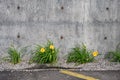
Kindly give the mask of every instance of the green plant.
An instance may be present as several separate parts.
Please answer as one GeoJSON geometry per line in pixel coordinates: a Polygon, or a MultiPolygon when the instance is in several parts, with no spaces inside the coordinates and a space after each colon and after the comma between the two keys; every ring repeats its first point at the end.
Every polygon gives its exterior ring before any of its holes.
{"type": "Polygon", "coordinates": [[[77,64],[81,64],[89,62],[91,62],[95,59],[93,58],[98,55],[98,52],[96,51],[92,53],[92,51],[88,50],[84,44],[81,45],[83,46],[78,46],[78,45],[73,48],[72,49],[68,55],[67,62],[70,63],[68,62],[73,62],[77,64]]]}
{"type": "Polygon", "coordinates": [[[14,46],[10,46],[12,47],[9,47],[8,52],[10,60],[11,63],[16,64],[20,62],[21,58],[20,56],[20,52],[16,49],[15,50],[14,46]]]}
{"type": "Polygon", "coordinates": [[[33,61],[31,62],[35,62],[39,64],[52,63],[58,62],[57,61],[57,59],[58,49],[55,48],[53,43],[50,41],[49,40],[45,46],[37,45],[36,49],[32,58],[30,62],[33,61]]]}
{"type": "Polygon", "coordinates": [[[118,50],[114,51],[108,52],[108,54],[106,54],[105,58],[106,58],[113,62],[120,62],[120,50],[118,50]]]}

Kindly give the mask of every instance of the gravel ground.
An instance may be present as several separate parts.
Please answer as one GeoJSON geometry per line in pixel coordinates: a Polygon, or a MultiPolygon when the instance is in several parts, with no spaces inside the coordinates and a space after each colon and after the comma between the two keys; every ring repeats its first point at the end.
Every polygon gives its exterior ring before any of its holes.
{"type": "Polygon", "coordinates": [[[120,63],[112,62],[107,61],[107,60],[102,59],[100,60],[95,62],[83,64],[75,66],[75,64],[74,63],[66,64],[62,64],[63,67],[67,67],[76,68],[80,68],[82,70],[120,70],[120,63]]]}
{"type": "MultiPolygon", "coordinates": [[[[70,64],[65,63],[65,61],[60,63],[59,61],[54,67],[57,68],[57,67],[60,68],[72,68],[73,69],[74,68],[82,70],[120,70],[120,63],[112,62],[107,61],[107,60],[102,59],[95,62],[89,63],[84,64],[76,65],[73,63],[68,63],[70,64]]],[[[15,65],[10,63],[6,61],[1,62],[3,61],[1,61],[0,66],[0,70],[4,70],[13,69],[17,70],[20,69],[27,69],[25,68],[30,69],[41,69],[41,65],[38,65],[34,63],[30,64],[27,63],[29,62],[23,61],[22,61],[19,63],[15,65]]],[[[49,66],[52,67],[50,65],[47,65],[47,67],[49,66]]]]}
{"type": "Polygon", "coordinates": [[[0,70],[5,70],[14,69],[18,70],[16,69],[23,69],[32,67],[36,65],[37,64],[28,64],[28,62],[21,62],[15,65],[11,63],[7,62],[1,62],[0,65],[0,70]]]}
{"type": "Polygon", "coordinates": [[[120,64],[118,63],[111,63],[107,61],[102,60],[97,63],[91,63],[80,65],[79,66],[80,68],[81,66],[83,70],[120,70],[120,64]]]}

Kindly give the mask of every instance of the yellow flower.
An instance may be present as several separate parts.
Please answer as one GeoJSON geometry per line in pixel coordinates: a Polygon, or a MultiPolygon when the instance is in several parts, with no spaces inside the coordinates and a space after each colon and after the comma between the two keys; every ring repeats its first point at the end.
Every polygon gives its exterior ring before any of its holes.
{"type": "Polygon", "coordinates": [[[54,45],[50,45],[50,49],[54,49],[54,45]]]}
{"type": "Polygon", "coordinates": [[[40,52],[44,53],[45,52],[45,48],[41,48],[40,51],[40,52]]]}
{"type": "Polygon", "coordinates": [[[98,55],[98,51],[95,51],[91,54],[95,57],[98,55]]]}

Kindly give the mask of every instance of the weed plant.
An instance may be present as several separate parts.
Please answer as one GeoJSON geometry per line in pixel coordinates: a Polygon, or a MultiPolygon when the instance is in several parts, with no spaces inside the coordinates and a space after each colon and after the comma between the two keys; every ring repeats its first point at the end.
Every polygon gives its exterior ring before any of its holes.
{"type": "Polygon", "coordinates": [[[16,48],[15,50],[14,46],[10,46],[12,47],[9,47],[8,51],[9,57],[11,63],[15,64],[19,63],[21,59],[20,53],[16,48]]]}
{"type": "Polygon", "coordinates": [[[109,52],[108,53],[105,57],[105,58],[110,60],[112,62],[120,62],[120,50],[118,50],[109,52]]]}

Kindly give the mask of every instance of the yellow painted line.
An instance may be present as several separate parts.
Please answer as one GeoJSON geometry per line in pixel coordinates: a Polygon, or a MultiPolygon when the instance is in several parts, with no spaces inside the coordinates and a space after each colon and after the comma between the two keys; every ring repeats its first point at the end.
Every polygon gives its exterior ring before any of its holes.
{"type": "Polygon", "coordinates": [[[92,77],[81,74],[80,74],[66,70],[60,70],[61,73],[65,74],[79,78],[87,80],[98,80],[100,79],[96,79],[92,77]]]}

